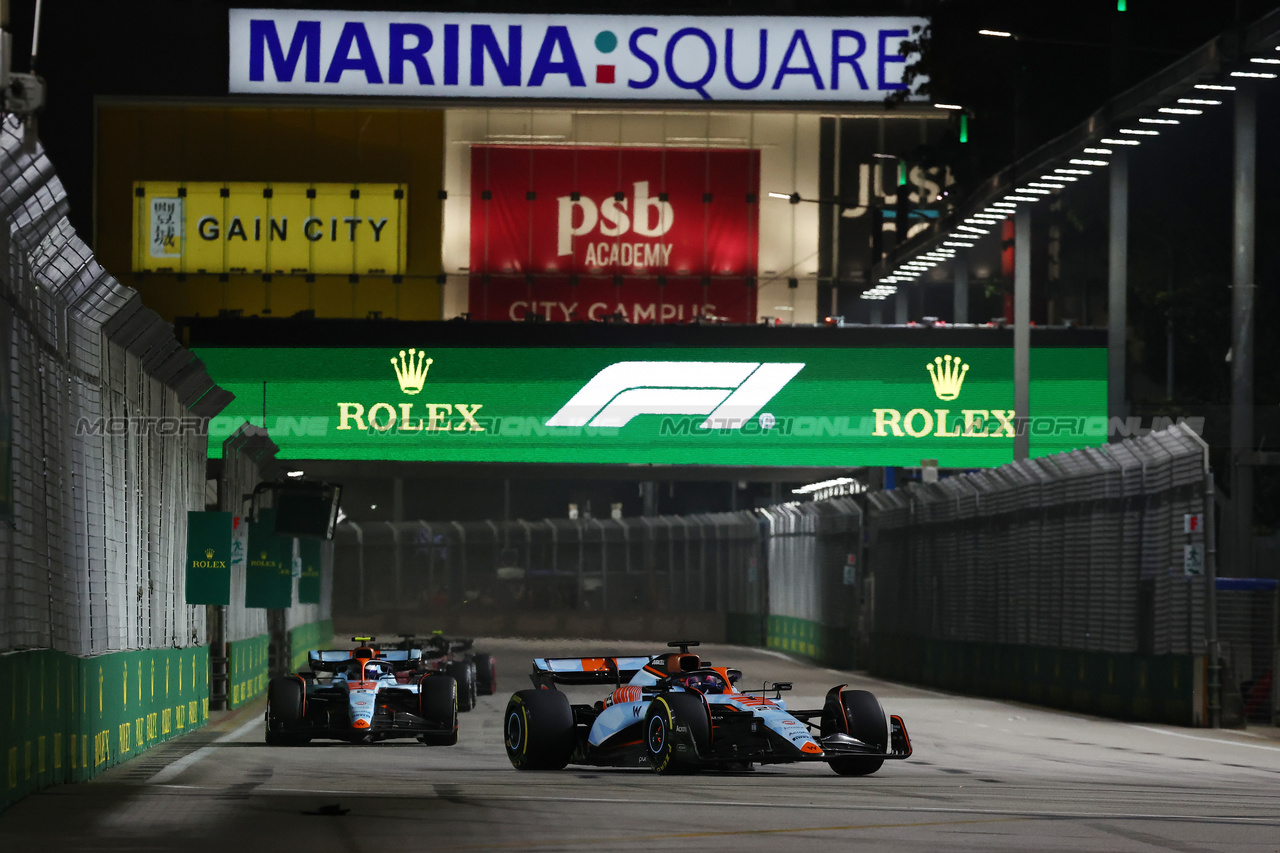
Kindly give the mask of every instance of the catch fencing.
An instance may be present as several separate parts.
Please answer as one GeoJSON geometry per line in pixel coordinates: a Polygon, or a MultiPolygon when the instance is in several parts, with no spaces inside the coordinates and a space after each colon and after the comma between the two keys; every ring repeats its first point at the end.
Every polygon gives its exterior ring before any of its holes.
{"type": "Polygon", "coordinates": [[[1186,546],[1204,548],[1203,535],[1183,533],[1185,515],[1204,515],[1208,448],[1188,427],[1179,426],[1115,444],[1019,462],[926,485],[869,493],[870,569],[875,578],[874,630],[941,640],[1021,645],[1118,653],[1204,654],[1206,581],[1185,569],[1186,546]]]}
{"type": "Polygon", "coordinates": [[[128,650],[201,645],[205,640],[205,608],[185,605],[185,512],[204,508],[206,440],[198,421],[219,411],[231,397],[212,383],[201,363],[175,341],[171,327],[100,266],[66,220],[67,196],[40,146],[24,147],[20,123],[8,115],[0,128],[0,341],[4,356],[0,382],[0,485],[6,517],[0,528],[0,651],[43,647],[81,656],[128,650]]]}

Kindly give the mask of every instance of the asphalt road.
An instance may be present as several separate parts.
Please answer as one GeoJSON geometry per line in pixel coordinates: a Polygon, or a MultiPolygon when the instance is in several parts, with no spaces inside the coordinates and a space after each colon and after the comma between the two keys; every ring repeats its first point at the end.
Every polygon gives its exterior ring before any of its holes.
{"type": "Polygon", "coordinates": [[[819,707],[825,690],[842,681],[876,692],[888,712],[905,717],[916,755],[863,778],[840,778],[823,765],[796,765],[671,778],[643,769],[572,768],[552,773],[517,773],[502,749],[502,716],[508,694],[529,685],[526,675],[532,655],[661,652],[644,645],[500,640],[477,645],[499,657],[500,690],[461,718],[461,740],[455,747],[427,747],[408,741],[358,746],[318,742],[306,747],[266,747],[259,703],[119,767],[90,783],[52,788],[29,797],[0,815],[0,850],[182,851],[587,850],[742,850],[1052,851],[1280,851],[1280,740],[1273,729],[1224,732],[1129,724],[911,688],[804,665],[765,651],[712,646],[699,650],[718,664],[740,666],[747,682],[778,679],[795,681],[790,707],[819,707]]]}

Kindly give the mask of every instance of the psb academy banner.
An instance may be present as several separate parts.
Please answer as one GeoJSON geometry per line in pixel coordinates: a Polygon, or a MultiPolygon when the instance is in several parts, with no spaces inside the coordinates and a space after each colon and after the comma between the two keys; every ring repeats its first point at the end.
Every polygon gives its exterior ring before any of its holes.
{"type": "Polygon", "coordinates": [[[518,320],[533,312],[553,321],[592,320],[618,312],[634,323],[686,322],[697,315],[714,315],[749,324],[755,320],[755,289],[747,282],[757,271],[760,156],[756,150],[531,146],[474,146],[471,159],[471,239],[469,307],[473,319],[518,320]]]}
{"type": "Polygon", "coordinates": [[[728,101],[878,101],[905,88],[903,71],[919,57],[901,52],[902,42],[917,35],[929,20],[917,17],[731,17],[489,14],[259,9],[229,10],[229,90],[233,93],[446,97],[728,101]]]}
{"type": "MultiPolygon", "coordinates": [[[[990,467],[1009,462],[1021,414],[1013,411],[1012,354],[1009,348],[823,347],[654,348],[463,348],[322,348],[196,348],[218,385],[236,393],[236,400],[209,425],[211,449],[246,420],[261,424],[262,382],[267,381],[271,412],[268,426],[283,458],[809,466],[914,465],[929,457],[945,467],[990,467]]],[[[1032,454],[1041,455],[1105,442],[1106,358],[1105,348],[1058,348],[1032,349],[1031,411],[1020,427],[1030,431],[1032,454]]]]}

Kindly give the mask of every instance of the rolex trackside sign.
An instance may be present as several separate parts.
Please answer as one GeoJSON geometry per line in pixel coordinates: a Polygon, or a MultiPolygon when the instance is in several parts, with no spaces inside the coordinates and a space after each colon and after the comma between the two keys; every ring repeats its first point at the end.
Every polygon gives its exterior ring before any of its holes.
{"type": "Polygon", "coordinates": [[[337,348],[196,348],[215,380],[237,399],[209,424],[211,449],[246,420],[261,424],[262,381],[270,401],[268,427],[284,458],[432,461],[569,462],[788,466],[917,465],[922,458],[937,459],[940,467],[987,467],[1010,461],[1015,430],[1029,430],[1033,455],[1099,444],[1106,440],[1104,348],[1035,348],[1032,353],[1032,411],[1026,416],[1013,410],[1012,361],[1008,348],[828,347],[625,348],[581,347],[437,348],[419,340],[403,347],[337,348]]]}

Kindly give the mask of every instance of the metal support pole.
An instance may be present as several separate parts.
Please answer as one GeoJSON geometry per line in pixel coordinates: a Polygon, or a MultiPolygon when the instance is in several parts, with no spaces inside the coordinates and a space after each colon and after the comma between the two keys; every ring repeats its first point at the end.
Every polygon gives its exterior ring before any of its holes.
{"type": "MultiPolygon", "coordinates": [[[[1108,295],[1108,418],[1122,418],[1126,417],[1126,353],[1129,177],[1128,156],[1124,150],[1117,150],[1111,155],[1110,178],[1110,200],[1108,295]]],[[[1118,438],[1119,430],[1112,436],[1118,438]]]]}
{"type": "Polygon", "coordinates": [[[1014,338],[1014,404],[1015,416],[1014,461],[1029,459],[1029,430],[1026,419],[1029,415],[1030,331],[1031,225],[1031,210],[1025,205],[1015,213],[1014,338]]]}
{"type": "Polygon", "coordinates": [[[875,301],[870,307],[870,323],[873,325],[883,325],[882,313],[882,309],[879,301],[875,301]]]}
{"type": "Polygon", "coordinates": [[[1215,489],[1212,471],[1207,470],[1205,474],[1206,493],[1205,498],[1205,543],[1206,612],[1206,652],[1208,656],[1208,701],[1209,723],[1212,728],[1219,728],[1221,724],[1221,673],[1218,628],[1216,585],[1217,572],[1216,561],[1216,534],[1215,489]]]}
{"type": "Polygon", "coordinates": [[[905,288],[900,286],[894,295],[895,301],[895,324],[904,325],[908,322],[909,310],[909,296],[908,292],[905,288]]]}
{"type": "Polygon", "coordinates": [[[954,274],[953,309],[953,323],[969,323],[968,313],[969,305],[969,288],[968,271],[966,262],[962,259],[957,262],[954,274]]]}
{"type": "Polygon", "coordinates": [[[1251,577],[1252,572],[1253,471],[1245,457],[1253,448],[1254,369],[1253,364],[1254,334],[1256,176],[1257,132],[1256,90],[1245,80],[1241,80],[1235,95],[1234,207],[1232,291],[1231,406],[1232,501],[1234,520],[1233,553],[1236,563],[1232,568],[1235,577],[1251,577]]]}

